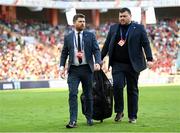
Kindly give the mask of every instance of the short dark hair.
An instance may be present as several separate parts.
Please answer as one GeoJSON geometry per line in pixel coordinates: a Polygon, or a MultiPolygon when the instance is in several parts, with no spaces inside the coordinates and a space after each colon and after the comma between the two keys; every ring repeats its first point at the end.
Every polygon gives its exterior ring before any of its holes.
{"type": "Polygon", "coordinates": [[[122,8],[118,11],[121,13],[123,13],[127,11],[131,16],[131,12],[130,9],[125,7],[126,8],[122,8]]]}
{"type": "Polygon", "coordinates": [[[79,14],[81,13],[77,14],[73,17],[73,22],[74,22],[79,18],[85,18],[85,15],[83,14],[79,14]]]}

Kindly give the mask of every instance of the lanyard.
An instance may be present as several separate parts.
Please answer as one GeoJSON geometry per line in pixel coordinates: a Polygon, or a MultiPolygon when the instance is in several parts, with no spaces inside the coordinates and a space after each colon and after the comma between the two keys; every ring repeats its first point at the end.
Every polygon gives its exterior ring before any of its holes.
{"type": "MultiPolygon", "coordinates": [[[[77,42],[78,39],[77,39],[78,37],[76,38],[76,33],[74,34],[74,42],[75,42],[75,45],[78,50],[78,42],[77,42]]],[[[81,39],[81,36],[80,36],[80,41],[81,43],[80,44],[82,44],[82,45],[80,45],[81,46],[81,50],[83,50],[84,49],[84,41],[81,39]],[[82,40],[82,41],[81,40],[82,40]]],[[[78,36],[78,35],[77,35],[78,36]]]]}
{"type": "MultiPolygon", "coordinates": [[[[131,24],[128,28],[128,29],[125,35],[125,40],[123,41],[126,41],[129,33],[129,31],[131,27],[131,24]]],[[[121,40],[123,40],[122,34],[122,30],[120,26],[120,32],[121,40]]]]}

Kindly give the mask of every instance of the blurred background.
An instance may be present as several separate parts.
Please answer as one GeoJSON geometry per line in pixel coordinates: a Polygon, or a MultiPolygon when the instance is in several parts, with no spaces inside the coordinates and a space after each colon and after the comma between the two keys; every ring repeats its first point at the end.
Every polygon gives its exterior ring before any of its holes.
{"type": "MultiPolygon", "coordinates": [[[[64,36],[72,31],[72,16],[77,13],[82,13],[86,15],[86,29],[96,34],[99,46],[102,48],[106,38],[110,25],[114,23],[118,22],[119,9],[123,7],[127,7],[131,9],[133,21],[143,24],[145,27],[152,47],[154,59],[154,64],[152,69],[147,69],[141,73],[139,83],[140,85],[169,84],[180,84],[180,6],[180,0],[0,0],[0,90],[12,89],[43,88],[60,88],[67,87],[66,80],[62,80],[59,76],[59,62],[61,51],[63,44],[64,36]]],[[[111,74],[109,71],[107,75],[111,81],[111,74]]],[[[104,61],[108,64],[108,56],[104,61]]]]}

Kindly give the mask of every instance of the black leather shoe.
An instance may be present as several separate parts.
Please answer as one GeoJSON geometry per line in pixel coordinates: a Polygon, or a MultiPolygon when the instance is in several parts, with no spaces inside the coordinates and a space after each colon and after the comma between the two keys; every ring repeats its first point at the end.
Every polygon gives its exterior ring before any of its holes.
{"type": "Polygon", "coordinates": [[[77,126],[76,121],[72,121],[74,122],[69,122],[66,126],[66,128],[76,128],[77,126]]]}
{"type": "Polygon", "coordinates": [[[124,116],[124,113],[117,113],[115,118],[114,121],[119,122],[117,121],[121,121],[124,116]]]}
{"type": "Polygon", "coordinates": [[[137,120],[134,118],[130,119],[129,117],[129,123],[135,124],[137,120]]]}
{"type": "Polygon", "coordinates": [[[91,119],[87,119],[87,125],[92,126],[93,124],[93,120],[91,119]]]}

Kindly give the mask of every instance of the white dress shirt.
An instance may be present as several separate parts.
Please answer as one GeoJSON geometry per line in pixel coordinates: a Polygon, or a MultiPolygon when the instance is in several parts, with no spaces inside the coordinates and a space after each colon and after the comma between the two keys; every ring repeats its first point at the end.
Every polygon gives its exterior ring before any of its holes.
{"type": "Polygon", "coordinates": [[[73,65],[77,65],[76,66],[87,64],[87,62],[85,57],[84,48],[84,44],[85,46],[83,39],[83,31],[80,32],[80,38],[81,50],[83,53],[82,59],[82,63],[80,65],[77,57],[78,56],[76,56],[78,52],[78,31],[75,30],[74,34],[75,32],[74,39],[74,61],[73,65]]]}

